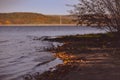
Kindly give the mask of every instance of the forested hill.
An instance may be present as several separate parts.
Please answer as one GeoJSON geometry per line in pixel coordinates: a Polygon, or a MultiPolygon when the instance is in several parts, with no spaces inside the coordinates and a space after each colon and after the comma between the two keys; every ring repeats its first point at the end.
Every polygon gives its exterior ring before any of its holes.
{"type": "Polygon", "coordinates": [[[60,17],[60,15],[46,15],[35,13],[27,13],[23,12],[25,13],[22,12],[20,13],[0,13],[0,24],[59,24],[60,23],[60,18],[61,20],[61,23],[64,24],[72,24],[73,22],[72,23],[72,18],[70,16],[66,15],[62,15],[61,18],[60,17]]]}

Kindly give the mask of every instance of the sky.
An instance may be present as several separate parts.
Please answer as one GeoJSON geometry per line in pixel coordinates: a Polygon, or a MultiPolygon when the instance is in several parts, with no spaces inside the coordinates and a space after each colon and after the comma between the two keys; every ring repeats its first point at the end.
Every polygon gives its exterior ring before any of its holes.
{"type": "Polygon", "coordinates": [[[68,10],[69,10],[72,8],[65,5],[68,4],[77,4],[78,0],[0,0],[0,13],[4,13],[15,12],[32,12],[46,14],[69,14],[68,10]]]}

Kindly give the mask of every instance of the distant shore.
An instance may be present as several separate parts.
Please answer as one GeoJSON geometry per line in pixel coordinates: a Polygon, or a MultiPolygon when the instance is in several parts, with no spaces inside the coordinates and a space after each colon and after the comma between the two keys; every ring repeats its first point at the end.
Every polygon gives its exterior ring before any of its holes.
{"type": "Polygon", "coordinates": [[[76,26],[76,24],[0,24],[0,26],[76,26]]]}

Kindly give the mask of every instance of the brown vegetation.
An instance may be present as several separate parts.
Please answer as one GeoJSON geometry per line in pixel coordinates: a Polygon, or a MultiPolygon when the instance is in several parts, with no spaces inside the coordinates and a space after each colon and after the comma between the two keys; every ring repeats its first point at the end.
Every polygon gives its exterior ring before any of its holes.
{"type": "MultiPolygon", "coordinates": [[[[60,15],[46,15],[35,13],[0,13],[0,20],[1,24],[60,24],[60,15]]],[[[70,17],[67,15],[61,15],[62,17],[62,24],[72,24],[73,23],[71,17],[70,17]]]]}
{"type": "Polygon", "coordinates": [[[120,49],[119,44],[120,46],[120,41],[118,40],[117,40],[114,41],[114,36],[113,36],[109,33],[107,34],[91,34],[85,35],[67,36],[60,37],[53,39],[45,39],[51,41],[55,41],[65,43],[61,46],[56,47],[58,48],[53,48],[53,49],[49,51],[56,53],[55,56],[63,60],[64,63],[57,66],[56,69],[57,70],[49,71],[44,72],[46,73],[40,74],[39,73],[32,76],[32,75],[28,77],[24,77],[27,78],[24,80],[32,80],[33,78],[36,80],[119,80],[120,78],[120,54],[119,56],[120,49]],[[118,43],[116,44],[115,41],[116,41],[118,43]],[[115,56],[116,55],[118,56],[115,56]]]}

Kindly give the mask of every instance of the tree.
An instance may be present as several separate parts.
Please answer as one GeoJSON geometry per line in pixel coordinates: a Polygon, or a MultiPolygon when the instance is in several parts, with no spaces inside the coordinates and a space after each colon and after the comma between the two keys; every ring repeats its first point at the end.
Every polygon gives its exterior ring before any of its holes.
{"type": "Polygon", "coordinates": [[[95,25],[99,27],[99,28],[103,28],[104,25],[104,29],[105,29],[111,32],[117,32],[117,34],[120,34],[120,0],[79,0],[79,3],[75,5],[73,5],[74,9],[72,10],[71,11],[71,12],[74,16],[75,17],[75,21],[76,21],[78,25],[86,24],[89,25],[95,25]]]}
{"type": "Polygon", "coordinates": [[[6,20],[5,22],[6,24],[10,24],[12,23],[8,20],[6,20]]]}
{"type": "Polygon", "coordinates": [[[0,26],[2,23],[3,22],[0,22],[0,26]]]}

